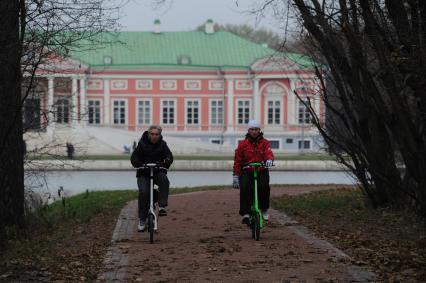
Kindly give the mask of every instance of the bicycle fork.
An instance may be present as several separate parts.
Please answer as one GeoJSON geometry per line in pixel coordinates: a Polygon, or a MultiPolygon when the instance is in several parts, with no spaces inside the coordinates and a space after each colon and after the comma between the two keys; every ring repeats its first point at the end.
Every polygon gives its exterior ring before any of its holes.
{"type": "Polygon", "coordinates": [[[151,167],[150,170],[150,203],[149,214],[150,212],[153,216],[154,220],[154,230],[157,230],[157,216],[155,212],[154,205],[154,188],[153,171],[153,167],[151,167]]]}
{"type": "Polygon", "coordinates": [[[253,206],[255,215],[259,215],[259,227],[262,228],[263,228],[263,218],[261,214],[260,213],[258,205],[258,192],[257,175],[257,170],[254,170],[254,191],[253,206]]]}

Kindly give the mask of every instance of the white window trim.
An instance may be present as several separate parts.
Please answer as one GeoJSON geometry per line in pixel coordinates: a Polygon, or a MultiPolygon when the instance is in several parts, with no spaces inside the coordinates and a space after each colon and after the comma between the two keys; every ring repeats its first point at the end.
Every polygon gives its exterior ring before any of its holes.
{"type": "Polygon", "coordinates": [[[297,142],[297,149],[312,150],[313,144],[313,139],[311,138],[307,138],[303,139],[299,138],[297,142]],[[299,142],[301,142],[302,141],[310,141],[309,146],[309,148],[299,148],[299,142]]]}
{"type": "Polygon", "coordinates": [[[143,124],[139,124],[139,101],[149,101],[150,103],[150,115],[149,120],[150,118],[149,124],[152,124],[153,122],[153,100],[149,98],[143,99],[141,98],[136,100],[136,120],[135,118],[136,125],[145,125],[143,124]]]}
{"type": "Polygon", "coordinates": [[[72,111],[74,111],[72,104],[72,100],[70,96],[62,95],[64,94],[55,93],[56,96],[54,98],[54,108],[55,114],[54,119],[55,123],[61,124],[63,125],[67,125],[72,123],[72,111]],[[68,122],[57,122],[58,105],[57,104],[59,100],[63,100],[68,102],[68,106],[67,104],[68,110],[68,122]]]}
{"type": "Polygon", "coordinates": [[[235,89],[238,90],[253,90],[253,81],[248,79],[244,80],[236,80],[235,83],[235,89]],[[250,87],[243,87],[239,86],[239,83],[244,83],[242,82],[246,83],[244,82],[250,82],[250,87]]]}
{"type": "Polygon", "coordinates": [[[264,124],[267,126],[272,126],[270,127],[284,125],[284,115],[287,114],[283,111],[285,111],[284,106],[284,101],[283,96],[267,96],[266,98],[265,96],[264,104],[265,108],[264,109],[264,124]],[[280,119],[279,124],[271,123],[273,124],[268,123],[268,102],[271,101],[279,101],[280,103],[280,119]]]}
{"type": "Polygon", "coordinates": [[[209,107],[208,111],[209,115],[209,125],[215,126],[222,125],[224,124],[225,118],[225,103],[223,99],[217,98],[219,99],[209,99],[209,107]],[[214,101],[221,101],[222,103],[222,123],[212,123],[212,102],[214,101]]]}
{"type": "Polygon", "coordinates": [[[152,90],[153,88],[153,81],[151,80],[136,80],[135,83],[135,89],[138,90],[152,90]],[[149,87],[143,88],[144,87],[140,87],[138,86],[138,82],[139,82],[142,81],[149,82],[149,87]]]}
{"type": "Polygon", "coordinates": [[[111,90],[128,90],[128,80],[111,80],[110,83],[111,90]],[[122,88],[120,88],[114,87],[114,82],[124,82],[124,85],[126,85],[122,88]]]}
{"type": "Polygon", "coordinates": [[[276,148],[276,150],[280,150],[282,147],[282,140],[280,139],[268,139],[269,142],[275,141],[273,142],[277,141],[278,143],[278,148],[276,148]]]}
{"type": "Polygon", "coordinates": [[[177,80],[160,80],[160,90],[177,90],[177,80]],[[165,82],[174,82],[174,87],[172,88],[167,88],[163,87],[163,83],[167,83],[165,82]]]}
{"type": "MultiPolygon", "coordinates": [[[[300,123],[299,120],[299,108],[303,103],[298,99],[297,98],[296,109],[296,119],[297,125],[308,125],[305,123],[300,123]]],[[[307,100],[308,98],[308,96],[306,95],[299,97],[303,100],[307,100]]],[[[311,98],[311,104],[315,103],[314,102],[311,98]]],[[[315,105],[313,105],[313,106],[315,110],[315,105]]],[[[307,111],[309,112],[308,109],[307,111]]]]}
{"type": "Polygon", "coordinates": [[[208,87],[209,90],[224,90],[224,81],[222,80],[209,80],[208,87]],[[216,83],[219,82],[222,84],[222,87],[216,88],[218,87],[214,87],[212,86],[214,82],[215,83],[216,83]]]}
{"type": "Polygon", "coordinates": [[[242,124],[238,123],[238,103],[241,101],[249,101],[248,109],[249,111],[249,122],[252,118],[253,113],[252,108],[252,99],[236,99],[235,104],[235,109],[234,107],[235,112],[234,117],[235,121],[235,125],[245,125],[243,122],[242,124]]]}
{"type": "Polygon", "coordinates": [[[100,79],[90,79],[86,81],[86,90],[102,90],[104,87],[104,81],[100,79]],[[99,86],[93,86],[93,84],[89,86],[89,82],[93,82],[92,83],[96,82],[100,82],[99,86]]]}
{"type": "Polygon", "coordinates": [[[187,98],[184,100],[185,106],[185,111],[184,124],[187,126],[201,125],[201,99],[197,99],[187,98]],[[196,123],[188,124],[187,121],[188,107],[187,102],[190,101],[197,101],[198,103],[198,123],[196,123]]]}
{"type": "Polygon", "coordinates": [[[184,90],[201,90],[202,86],[202,84],[201,80],[184,80],[184,90]],[[199,87],[197,88],[191,88],[187,87],[187,83],[193,83],[195,82],[199,84],[199,87]]]}
{"type": "Polygon", "coordinates": [[[177,110],[178,108],[177,103],[177,99],[171,98],[163,98],[161,99],[160,100],[160,124],[164,125],[168,125],[175,126],[177,123],[178,114],[177,110]],[[163,101],[174,101],[174,123],[163,123],[163,101]]]}
{"type": "Polygon", "coordinates": [[[110,111],[111,115],[111,124],[113,125],[117,125],[121,126],[128,125],[128,116],[129,112],[128,105],[128,100],[126,99],[111,99],[111,107],[110,111]],[[125,122],[124,124],[117,123],[119,124],[114,123],[114,102],[116,101],[124,101],[125,103],[125,122]]]}
{"type": "Polygon", "coordinates": [[[104,116],[103,118],[104,113],[103,108],[104,102],[102,98],[91,98],[87,99],[87,107],[89,107],[89,101],[100,101],[100,123],[98,124],[89,124],[89,122],[87,119],[87,124],[90,125],[101,125],[105,124],[103,122],[104,116]]]}

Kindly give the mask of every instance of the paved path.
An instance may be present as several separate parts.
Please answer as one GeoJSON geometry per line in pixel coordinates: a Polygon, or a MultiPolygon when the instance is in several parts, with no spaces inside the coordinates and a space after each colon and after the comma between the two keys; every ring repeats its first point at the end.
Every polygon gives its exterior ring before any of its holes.
{"type": "MultiPolygon", "coordinates": [[[[240,218],[237,213],[238,209],[238,190],[226,190],[224,191],[211,191],[170,196],[169,216],[160,218],[159,233],[155,235],[155,243],[150,245],[148,233],[137,233],[136,202],[130,202],[123,210],[114,233],[113,241],[105,262],[107,271],[100,277],[98,281],[115,282],[369,282],[372,277],[370,273],[350,264],[347,256],[327,242],[318,239],[311,235],[308,230],[277,211],[271,211],[272,220],[262,233],[260,241],[253,241],[250,232],[245,225],[240,224],[240,218]]],[[[295,194],[300,193],[300,189],[278,189],[273,191],[273,196],[285,193],[295,194]]]]}

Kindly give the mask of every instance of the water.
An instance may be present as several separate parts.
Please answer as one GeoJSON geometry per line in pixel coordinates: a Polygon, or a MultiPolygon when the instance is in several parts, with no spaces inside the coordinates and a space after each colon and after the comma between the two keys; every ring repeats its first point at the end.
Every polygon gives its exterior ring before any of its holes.
{"type": "MultiPolygon", "coordinates": [[[[135,173],[134,171],[50,171],[42,173],[35,173],[26,177],[26,186],[40,192],[56,192],[61,185],[67,194],[71,195],[89,190],[110,190],[133,189],[137,188],[135,173]]],[[[355,180],[346,172],[338,171],[270,171],[270,184],[353,184],[355,180]]],[[[232,173],[228,171],[171,171],[168,174],[172,189],[173,188],[191,187],[217,185],[232,185],[232,173]]]]}

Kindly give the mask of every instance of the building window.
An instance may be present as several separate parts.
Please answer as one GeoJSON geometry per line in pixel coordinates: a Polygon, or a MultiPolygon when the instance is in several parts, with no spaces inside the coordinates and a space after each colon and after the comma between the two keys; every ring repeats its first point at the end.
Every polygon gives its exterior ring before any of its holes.
{"type": "Polygon", "coordinates": [[[210,107],[211,119],[210,124],[215,125],[219,125],[223,124],[223,101],[221,100],[211,100],[210,103],[210,107]]]}
{"type": "Polygon", "coordinates": [[[152,80],[136,80],[136,89],[139,90],[148,90],[152,89],[152,80]]]}
{"type": "Polygon", "coordinates": [[[175,118],[175,101],[171,100],[166,100],[162,101],[162,123],[165,124],[174,124],[175,118]]]}
{"type": "Polygon", "coordinates": [[[100,102],[99,100],[88,100],[88,123],[91,124],[100,124],[101,109],[100,102]]]}
{"type": "MultiPolygon", "coordinates": [[[[305,105],[300,101],[299,100],[298,115],[298,123],[301,124],[310,124],[311,122],[311,115],[309,111],[305,105]]],[[[305,101],[305,103],[308,103],[308,101],[305,101]]]]}
{"type": "Polygon", "coordinates": [[[271,150],[272,149],[279,149],[280,147],[280,141],[278,140],[269,140],[271,150]]]}
{"type": "Polygon", "coordinates": [[[199,122],[199,101],[187,101],[186,104],[187,110],[187,114],[186,123],[189,124],[198,124],[199,122]]]}
{"type": "Polygon", "coordinates": [[[250,101],[248,100],[239,100],[237,106],[237,120],[238,124],[246,124],[249,122],[250,116],[250,101]]]}
{"type": "Polygon", "coordinates": [[[184,89],[187,90],[201,90],[201,81],[199,80],[185,80],[184,85],[184,89]]]}
{"type": "Polygon", "coordinates": [[[70,104],[68,99],[61,99],[63,98],[56,100],[56,110],[55,115],[56,113],[56,117],[55,121],[58,123],[69,123],[69,114],[70,108],[69,110],[70,104]]]}
{"type": "Polygon", "coordinates": [[[293,139],[291,138],[287,138],[286,141],[287,144],[292,144],[293,143],[293,139]]]}
{"type": "Polygon", "coordinates": [[[268,124],[274,125],[278,125],[280,124],[280,120],[281,114],[280,112],[281,104],[279,100],[271,100],[267,102],[267,120],[268,124]]]}
{"type": "Polygon", "coordinates": [[[160,90],[176,90],[177,88],[177,81],[175,80],[161,80],[160,83],[160,90]]]}
{"type": "Polygon", "coordinates": [[[128,88],[128,82],[125,80],[112,80],[111,83],[111,89],[114,90],[124,90],[128,88]]]}
{"type": "Polygon", "coordinates": [[[126,101],[124,100],[115,100],[113,103],[113,123],[116,124],[125,124],[126,122],[126,101]]]}
{"type": "Polygon", "coordinates": [[[40,129],[41,125],[40,116],[41,111],[40,104],[40,99],[38,98],[26,98],[24,104],[24,110],[23,121],[24,129],[40,129]]]}
{"type": "Polygon", "coordinates": [[[301,149],[310,149],[311,145],[311,141],[309,140],[299,140],[298,143],[298,148],[301,149]]]}
{"type": "Polygon", "coordinates": [[[209,90],[223,90],[224,88],[224,82],[221,80],[210,80],[209,83],[209,90]]]}
{"type": "Polygon", "coordinates": [[[138,124],[141,125],[149,125],[151,122],[151,101],[147,100],[139,100],[137,106],[138,104],[138,124]]]}

